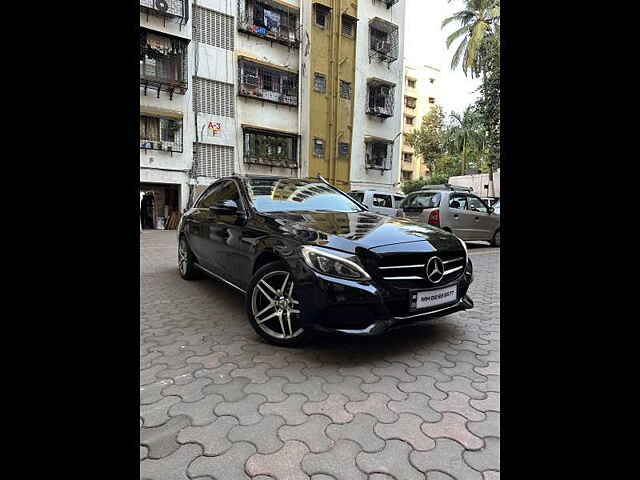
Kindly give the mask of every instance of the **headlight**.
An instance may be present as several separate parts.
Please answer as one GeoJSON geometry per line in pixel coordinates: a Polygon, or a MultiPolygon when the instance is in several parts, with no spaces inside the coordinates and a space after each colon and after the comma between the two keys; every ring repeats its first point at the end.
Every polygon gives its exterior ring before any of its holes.
{"type": "Polygon", "coordinates": [[[302,246],[302,253],[305,261],[309,267],[318,272],[331,276],[353,280],[370,280],[371,278],[367,273],[357,262],[357,257],[339,252],[331,251],[311,246],[302,246]]]}

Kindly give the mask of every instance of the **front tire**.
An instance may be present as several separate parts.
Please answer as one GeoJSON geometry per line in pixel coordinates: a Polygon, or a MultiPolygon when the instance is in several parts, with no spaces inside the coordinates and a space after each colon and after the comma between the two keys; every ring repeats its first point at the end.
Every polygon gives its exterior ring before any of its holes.
{"type": "Polygon", "coordinates": [[[261,267],[255,274],[248,288],[245,306],[250,323],[256,332],[263,338],[270,343],[283,346],[298,346],[308,341],[311,337],[311,332],[301,327],[302,305],[296,298],[294,280],[286,263],[277,260],[261,267]]]}
{"type": "Polygon", "coordinates": [[[494,234],[494,235],[491,241],[491,245],[495,247],[500,247],[500,230],[498,229],[494,234]]]}
{"type": "Polygon", "coordinates": [[[178,252],[178,270],[182,278],[186,280],[194,280],[202,277],[202,272],[195,267],[195,258],[184,236],[181,236],[179,241],[178,252]]]}

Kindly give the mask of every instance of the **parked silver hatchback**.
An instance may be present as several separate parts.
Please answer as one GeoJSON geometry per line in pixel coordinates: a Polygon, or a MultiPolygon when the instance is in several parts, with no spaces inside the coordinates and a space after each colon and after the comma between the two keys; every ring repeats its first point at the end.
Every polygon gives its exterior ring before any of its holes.
{"type": "Polygon", "coordinates": [[[494,246],[500,246],[500,215],[494,213],[494,209],[488,206],[477,196],[473,194],[468,189],[447,184],[446,185],[432,186],[419,191],[410,193],[401,205],[404,214],[407,218],[441,228],[454,234],[464,241],[488,241],[494,246]]]}
{"type": "Polygon", "coordinates": [[[400,206],[406,195],[396,193],[392,193],[384,191],[370,190],[355,190],[348,192],[348,195],[366,206],[370,211],[393,217],[401,216],[400,206]]]}

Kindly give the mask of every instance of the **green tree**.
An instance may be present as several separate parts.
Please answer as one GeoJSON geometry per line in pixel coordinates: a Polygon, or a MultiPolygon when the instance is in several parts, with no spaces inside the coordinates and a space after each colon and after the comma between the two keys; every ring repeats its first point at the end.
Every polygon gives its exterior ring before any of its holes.
{"type": "Polygon", "coordinates": [[[442,109],[439,105],[435,105],[423,118],[420,128],[415,130],[411,133],[407,134],[407,142],[428,167],[430,172],[434,171],[436,161],[445,151],[444,145],[446,134],[444,120],[444,116],[442,109]]]}
{"type": "Polygon", "coordinates": [[[402,184],[402,191],[406,194],[419,190],[428,185],[437,185],[444,184],[448,182],[448,176],[444,175],[437,175],[433,174],[426,178],[420,178],[416,180],[411,180],[407,181],[402,184]]]}
{"type": "Polygon", "coordinates": [[[471,160],[471,163],[478,164],[477,159],[478,153],[483,147],[481,118],[473,106],[468,106],[462,115],[452,111],[450,115],[450,123],[446,131],[445,144],[450,155],[459,156],[460,175],[464,175],[465,171],[469,164],[469,158],[470,154],[475,154],[473,158],[477,161],[471,160]]]}

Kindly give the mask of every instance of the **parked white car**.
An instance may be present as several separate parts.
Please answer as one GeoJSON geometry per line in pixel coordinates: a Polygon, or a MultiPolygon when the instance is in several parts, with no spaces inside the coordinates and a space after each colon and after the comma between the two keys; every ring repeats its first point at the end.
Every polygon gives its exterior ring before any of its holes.
{"type": "Polygon", "coordinates": [[[370,211],[393,217],[399,216],[403,216],[400,205],[406,196],[402,194],[373,190],[355,190],[348,193],[348,195],[366,206],[370,211]]]}

